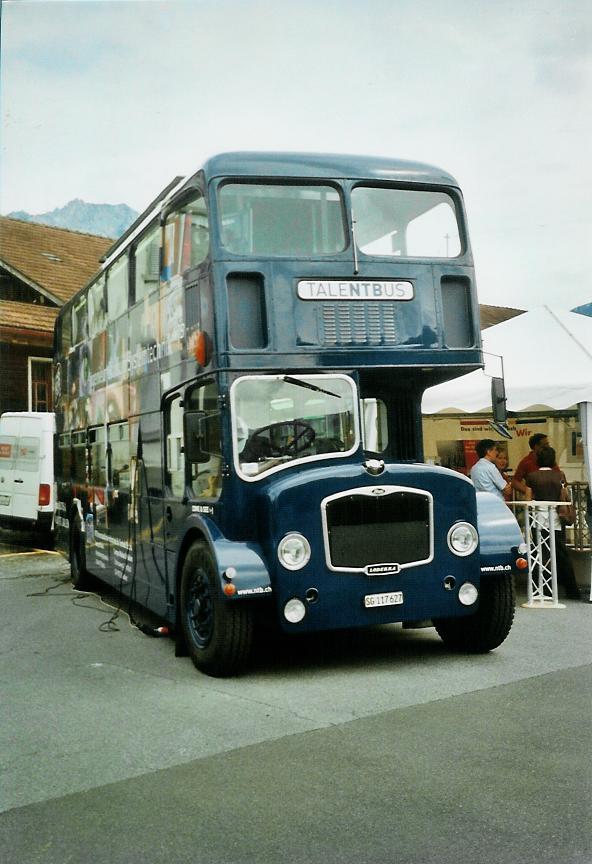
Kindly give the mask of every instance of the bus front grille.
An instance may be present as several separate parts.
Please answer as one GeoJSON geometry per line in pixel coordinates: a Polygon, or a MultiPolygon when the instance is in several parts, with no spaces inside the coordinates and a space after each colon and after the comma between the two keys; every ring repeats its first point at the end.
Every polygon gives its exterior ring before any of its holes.
{"type": "Polygon", "coordinates": [[[427,562],[433,558],[432,497],[429,493],[398,487],[365,487],[325,499],[322,506],[327,564],[333,570],[372,571],[373,565],[390,564],[400,568],[427,562]]]}

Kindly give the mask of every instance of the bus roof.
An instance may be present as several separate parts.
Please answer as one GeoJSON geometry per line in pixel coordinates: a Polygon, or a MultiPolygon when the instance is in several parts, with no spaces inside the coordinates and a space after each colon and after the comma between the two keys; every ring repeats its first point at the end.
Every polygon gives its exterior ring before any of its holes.
{"type": "Polygon", "coordinates": [[[439,168],[423,163],[371,156],[288,152],[239,152],[220,153],[206,161],[203,170],[207,180],[225,176],[250,177],[283,177],[376,180],[458,186],[457,180],[439,168]]]}

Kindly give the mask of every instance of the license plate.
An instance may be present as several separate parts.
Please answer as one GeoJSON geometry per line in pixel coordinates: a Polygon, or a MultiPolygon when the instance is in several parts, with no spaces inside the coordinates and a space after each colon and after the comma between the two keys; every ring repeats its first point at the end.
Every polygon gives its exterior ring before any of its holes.
{"type": "Polygon", "coordinates": [[[404,602],[403,593],[404,592],[399,591],[395,592],[389,592],[364,595],[364,604],[365,608],[376,608],[386,606],[400,605],[404,602]]]}
{"type": "Polygon", "coordinates": [[[8,495],[2,494],[4,495],[0,495],[0,506],[8,506],[10,503],[10,495],[8,495]]]}

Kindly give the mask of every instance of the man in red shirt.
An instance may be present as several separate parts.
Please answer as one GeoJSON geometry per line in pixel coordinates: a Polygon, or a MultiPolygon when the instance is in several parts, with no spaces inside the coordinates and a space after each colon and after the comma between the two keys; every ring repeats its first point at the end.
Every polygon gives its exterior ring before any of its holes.
{"type": "MultiPolygon", "coordinates": [[[[521,460],[518,465],[512,479],[512,487],[526,496],[528,488],[524,480],[525,476],[530,472],[539,470],[539,466],[537,460],[538,453],[545,447],[549,447],[549,443],[547,435],[542,433],[536,433],[529,438],[530,453],[521,460]]],[[[555,464],[552,470],[556,471],[560,471],[559,465],[555,464]]]]}

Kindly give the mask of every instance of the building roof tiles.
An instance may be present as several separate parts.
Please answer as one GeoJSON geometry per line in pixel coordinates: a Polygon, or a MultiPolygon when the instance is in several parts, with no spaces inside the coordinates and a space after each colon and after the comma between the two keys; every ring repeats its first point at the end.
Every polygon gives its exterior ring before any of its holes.
{"type": "Polygon", "coordinates": [[[59,309],[59,307],[52,307],[45,305],[0,300],[0,328],[11,328],[52,333],[59,309]]]}
{"type": "Polygon", "coordinates": [[[0,264],[39,289],[60,305],[70,299],[89,279],[99,268],[100,258],[112,244],[112,240],[98,236],[6,217],[0,217],[0,264]]]}

